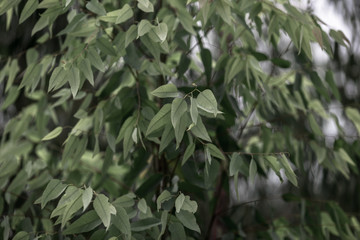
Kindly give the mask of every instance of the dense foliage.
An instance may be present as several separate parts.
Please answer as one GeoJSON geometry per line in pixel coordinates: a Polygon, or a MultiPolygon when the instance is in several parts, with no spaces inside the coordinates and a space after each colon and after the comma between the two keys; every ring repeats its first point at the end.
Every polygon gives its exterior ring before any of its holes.
{"type": "Polygon", "coordinates": [[[1,117],[7,123],[1,126],[0,165],[0,188],[1,238],[6,239],[210,239],[220,238],[227,239],[329,239],[333,237],[356,239],[360,237],[360,224],[356,213],[347,212],[335,201],[316,197],[308,183],[327,178],[327,184],[334,184],[339,177],[349,182],[353,178],[358,178],[360,114],[355,105],[347,104],[337,86],[338,82],[331,70],[322,71],[313,66],[312,51],[317,47],[333,58],[334,47],[351,48],[349,41],[340,30],[323,31],[325,24],[309,11],[297,9],[287,1],[209,0],[102,0],[2,0],[0,4],[0,26],[7,35],[18,35],[27,41],[14,41],[15,48],[0,48],[0,65],[1,117]],[[277,193],[265,205],[260,201],[244,202],[244,191],[251,191],[250,187],[255,188],[260,199],[264,191],[277,193]],[[331,120],[336,123],[338,136],[327,136],[324,123],[331,120]],[[334,114],[329,107],[334,101],[341,110],[341,114],[334,114]],[[346,135],[344,130],[353,129],[353,136],[346,135]],[[350,123],[343,127],[344,117],[350,123]],[[282,187],[280,194],[273,190],[282,187]]]}

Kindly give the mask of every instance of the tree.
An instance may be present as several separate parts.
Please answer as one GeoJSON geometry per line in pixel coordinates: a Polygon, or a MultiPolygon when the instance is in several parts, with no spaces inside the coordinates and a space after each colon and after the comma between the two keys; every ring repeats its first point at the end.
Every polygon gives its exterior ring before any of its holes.
{"type": "Polygon", "coordinates": [[[4,239],[65,239],[213,239],[220,237],[227,239],[257,238],[272,239],[326,239],[337,237],[344,239],[357,239],[360,234],[358,215],[327,196],[316,196],[316,188],[311,186],[319,176],[314,176],[314,170],[332,180],[357,178],[360,149],[358,138],[360,131],[360,114],[355,105],[348,105],[339,92],[331,69],[319,72],[313,64],[311,46],[315,45],[332,57],[335,43],[350,49],[350,42],[340,30],[324,31],[322,22],[309,11],[297,9],[286,1],[172,0],[163,1],[67,0],[5,0],[0,3],[1,26],[7,35],[4,42],[16,39],[15,45],[1,45],[0,80],[2,117],[7,123],[1,126],[2,136],[0,150],[0,185],[3,192],[0,196],[1,232],[4,239]],[[332,113],[328,105],[334,101],[339,104],[356,135],[347,136],[339,122],[344,117],[332,113]],[[254,187],[256,196],[267,198],[250,202],[242,202],[246,186],[254,187]],[[337,123],[338,136],[328,136],[322,126],[330,118],[337,123]],[[276,184],[279,193],[271,199],[266,196],[276,184]]]}

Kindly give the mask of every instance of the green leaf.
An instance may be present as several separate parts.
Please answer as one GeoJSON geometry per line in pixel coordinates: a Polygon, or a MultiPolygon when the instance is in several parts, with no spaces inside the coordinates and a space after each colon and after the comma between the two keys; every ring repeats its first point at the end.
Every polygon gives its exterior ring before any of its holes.
{"type": "Polygon", "coordinates": [[[10,9],[18,5],[21,1],[22,0],[5,0],[1,2],[0,3],[0,15],[2,15],[8,11],[10,9]]]}
{"type": "Polygon", "coordinates": [[[104,195],[102,194],[98,194],[100,195],[97,195],[93,203],[94,208],[96,212],[100,218],[105,227],[108,228],[110,225],[111,214],[110,213],[110,203],[108,202],[108,198],[104,195]]]}
{"type": "Polygon", "coordinates": [[[181,240],[186,239],[186,235],[185,230],[183,226],[180,222],[170,222],[169,226],[169,230],[171,234],[171,240],[181,240]]]}
{"type": "Polygon", "coordinates": [[[153,4],[148,0],[137,0],[138,2],[137,7],[143,11],[149,13],[149,12],[153,12],[154,10],[153,4]]]}
{"type": "Polygon", "coordinates": [[[10,91],[8,91],[7,96],[5,100],[1,106],[1,109],[4,110],[9,107],[9,106],[15,102],[18,97],[20,93],[20,91],[17,86],[12,86],[10,89],[10,91]]]}
{"type": "Polygon", "coordinates": [[[157,205],[157,211],[159,211],[161,207],[161,204],[166,201],[170,200],[172,197],[171,193],[169,191],[165,190],[164,190],[158,197],[156,201],[157,205]]]}
{"type": "Polygon", "coordinates": [[[205,145],[208,147],[206,148],[208,148],[211,155],[222,160],[226,160],[224,155],[223,154],[214,144],[209,143],[205,145]]]}
{"type": "Polygon", "coordinates": [[[192,121],[192,122],[196,124],[197,123],[198,115],[197,103],[195,98],[191,97],[190,100],[190,113],[192,121]]]}
{"type": "Polygon", "coordinates": [[[37,8],[39,4],[38,0],[28,0],[25,5],[22,11],[20,16],[19,23],[20,25],[23,22],[34,13],[37,8]]]}
{"type": "Polygon", "coordinates": [[[64,235],[75,234],[86,232],[88,232],[94,229],[99,225],[101,224],[101,220],[99,218],[97,214],[94,210],[91,210],[83,215],[69,226],[62,232],[64,235]]]}
{"type": "Polygon", "coordinates": [[[174,139],[175,136],[174,131],[172,125],[173,124],[168,123],[165,127],[165,128],[161,137],[160,145],[159,150],[159,152],[161,152],[170,144],[172,139],[174,139]]]}
{"type": "Polygon", "coordinates": [[[242,71],[244,67],[244,60],[239,57],[233,57],[227,62],[229,62],[226,67],[225,70],[225,83],[230,83],[237,74],[240,73],[241,69],[242,71]]]}
{"type": "Polygon", "coordinates": [[[157,97],[162,98],[175,98],[179,96],[179,93],[176,86],[174,84],[170,83],[169,84],[163,85],[152,91],[151,94],[157,97]]]}
{"type": "Polygon", "coordinates": [[[335,152],[338,154],[338,158],[339,157],[344,161],[353,166],[357,166],[356,165],[354,162],[343,148],[341,148],[337,151],[335,152]]]}
{"type": "Polygon", "coordinates": [[[250,163],[249,172],[249,177],[250,181],[254,182],[255,181],[255,177],[257,173],[257,165],[254,159],[252,158],[250,163]]]}
{"type": "Polygon", "coordinates": [[[298,186],[298,184],[296,176],[289,163],[289,161],[285,155],[286,154],[281,154],[279,160],[285,171],[285,174],[290,182],[295,186],[298,186]]]}
{"type": "Polygon", "coordinates": [[[281,68],[287,68],[291,67],[291,62],[281,58],[275,58],[271,59],[271,62],[275,65],[280,67],[281,68]]]}
{"type": "Polygon", "coordinates": [[[30,238],[30,234],[24,231],[22,231],[18,232],[14,237],[13,240],[28,240],[30,238]]]}
{"type": "Polygon", "coordinates": [[[280,171],[281,167],[276,157],[272,156],[268,155],[270,156],[265,156],[265,158],[269,163],[271,168],[277,175],[278,176],[281,178],[281,176],[280,171]]]}
{"type": "Polygon", "coordinates": [[[32,63],[27,67],[22,81],[19,87],[20,88],[25,87],[23,86],[30,87],[33,85],[33,84],[38,82],[39,81],[41,72],[42,66],[43,65],[39,64],[32,63]]]}
{"type": "Polygon", "coordinates": [[[50,76],[48,91],[49,93],[51,90],[55,90],[60,87],[66,83],[67,73],[63,67],[57,66],[52,73],[51,78],[50,76]]]}
{"type": "Polygon", "coordinates": [[[68,75],[68,79],[70,86],[73,97],[74,99],[79,89],[80,85],[80,73],[78,68],[74,66],[69,70],[67,77],[68,75]]]}
{"type": "Polygon", "coordinates": [[[182,207],[185,200],[185,196],[182,192],[176,199],[175,204],[176,212],[179,213],[182,207]]]}
{"type": "Polygon", "coordinates": [[[201,117],[198,117],[198,120],[195,126],[193,127],[192,127],[190,131],[197,137],[209,142],[211,142],[211,140],[203,123],[201,117]]]}
{"type": "Polygon", "coordinates": [[[66,184],[62,184],[60,180],[54,179],[52,179],[47,185],[47,186],[44,191],[41,198],[41,208],[43,209],[48,202],[60,196],[61,193],[65,190],[67,186],[66,184]]]}
{"type": "Polygon", "coordinates": [[[310,74],[310,78],[314,85],[317,91],[328,101],[330,100],[330,98],[328,94],[328,92],[324,85],[322,81],[316,72],[312,71],[310,74]]]}
{"type": "Polygon", "coordinates": [[[92,0],[86,4],[86,8],[94,13],[95,13],[100,16],[106,15],[106,11],[103,5],[103,4],[100,3],[96,0],[92,0]]]}
{"type": "Polygon", "coordinates": [[[107,55],[114,56],[116,56],[116,52],[112,45],[109,41],[109,40],[104,37],[99,37],[96,42],[96,46],[100,49],[101,52],[107,55]]]}
{"type": "Polygon", "coordinates": [[[194,152],[195,150],[195,145],[196,144],[192,143],[188,145],[185,151],[182,161],[182,165],[184,165],[186,162],[194,152]]]}
{"type": "Polygon", "coordinates": [[[187,211],[181,210],[179,213],[175,212],[176,216],[179,220],[185,227],[189,229],[197,232],[200,233],[200,229],[197,223],[196,224],[196,219],[193,213],[191,213],[187,211]]]}
{"type": "Polygon", "coordinates": [[[197,98],[196,102],[198,107],[206,112],[214,114],[215,118],[218,113],[217,104],[217,103],[216,99],[212,91],[207,89],[207,90],[202,91],[197,97],[197,98]]]}
{"type": "Polygon", "coordinates": [[[88,207],[91,202],[93,195],[93,189],[91,187],[87,187],[89,188],[86,188],[82,195],[83,211],[85,211],[87,207],[88,207]]]}
{"type": "Polygon", "coordinates": [[[126,30],[125,39],[125,48],[127,48],[127,47],[130,43],[136,39],[137,35],[137,26],[135,25],[131,25],[127,31],[126,30]]]}
{"type": "Polygon", "coordinates": [[[164,233],[165,233],[166,229],[166,227],[168,219],[168,211],[163,211],[161,215],[161,231],[158,237],[158,240],[160,240],[164,233]]]}
{"type": "Polygon", "coordinates": [[[60,135],[63,129],[62,127],[57,127],[41,139],[43,141],[45,141],[53,139],[60,135]]]}
{"type": "Polygon", "coordinates": [[[88,51],[88,52],[87,56],[91,64],[100,71],[103,72],[105,71],[105,65],[104,65],[100,56],[94,48],[90,48],[88,51]]]}
{"type": "Polygon", "coordinates": [[[205,76],[206,76],[208,82],[212,81],[211,80],[212,70],[212,57],[211,53],[209,49],[203,48],[200,53],[201,58],[204,68],[205,72],[205,76]]]}
{"type": "Polygon", "coordinates": [[[150,122],[146,132],[146,136],[149,136],[150,134],[159,130],[169,121],[170,121],[170,118],[171,104],[165,104],[155,116],[154,116],[150,122]]]}
{"type": "Polygon", "coordinates": [[[341,97],[337,86],[335,82],[334,77],[332,71],[331,72],[330,70],[326,72],[326,76],[325,79],[329,86],[331,90],[331,91],[335,97],[338,101],[341,101],[341,97]]]}
{"type": "MultiPolygon", "coordinates": [[[[79,194],[77,198],[67,204],[65,210],[64,210],[61,222],[61,228],[63,228],[67,222],[71,219],[72,215],[80,209],[81,209],[82,205],[82,200],[81,198],[82,194],[79,194]]],[[[82,193],[83,190],[79,189],[76,190],[79,191],[82,193]]]]}
{"type": "Polygon", "coordinates": [[[168,31],[168,28],[166,23],[160,23],[159,25],[154,28],[154,31],[156,35],[157,35],[161,42],[164,42],[166,39],[168,31]]]}
{"type": "Polygon", "coordinates": [[[155,218],[145,218],[147,219],[142,219],[138,221],[131,223],[131,230],[135,232],[138,232],[143,231],[149,229],[153,227],[155,227],[161,224],[161,221],[159,219],[155,218]]]}
{"type": "Polygon", "coordinates": [[[112,217],[112,222],[114,223],[115,227],[119,229],[122,233],[126,235],[126,239],[131,239],[131,229],[129,217],[126,211],[123,207],[119,206],[116,206],[117,213],[116,215],[112,217]]]}
{"type": "Polygon", "coordinates": [[[94,80],[93,73],[91,67],[91,65],[89,59],[85,58],[86,59],[82,59],[78,66],[80,70],[92,86],[94,86],[94,80]]]}
{"type": "Polygon", "coordinates": [[[185,199],[182,205],[181,209],[187,211],[192,212],[190,213],[194,213],[196,212],[198,208],[198,204],[194,201],[190,200],[190,197],[189,196],[185,196],[185,199]]]}
{"type": "Polygon", "coordinates": [[[321,130],[320,127],[316,121],[312,113],[310,113],[308,117],[309,123],[312,130],[316,135],[320,136],[324,135],[323,134],[321,130]]]}
{"type": "Polygon", "coordinates": [[[118,17],[116,19],[115,24],[119,24],[124,22],[131,18],[133,15],[133,11],[129,5],[127,4],[125,4],[120,10],[117,14],[118,17]]]}
{"type": "Polygon", "coordinates": [[[153,27],[151,23],[147,20],[143,19],[144,20],[141,20],[138,26],[138,37],[140,37],[144,35],[150,31],[153,27]]]}
{"type": "Polygon", "coordinates": [[[359,135],[360,135],[360,114],[358,110],[354,108],[350,107],[346,107],[345,111],[346,115],[353,123],[357,130],[359,135]]]}
{"type": "Polygon", "coordinates": [[[187,104],[183,98],[176,98],[172,101],[171,110],[171,121],[174,128],[175,129],[179,126],[178,124],[182,116],[187,110],[187,104]]]}
{"type": "Polygon", "coordinates": [[[138,203],[138,208],[142,213],[146,214],[147,210],[147,206],[146,202],[144,198],[142,198],[138,203]]]}

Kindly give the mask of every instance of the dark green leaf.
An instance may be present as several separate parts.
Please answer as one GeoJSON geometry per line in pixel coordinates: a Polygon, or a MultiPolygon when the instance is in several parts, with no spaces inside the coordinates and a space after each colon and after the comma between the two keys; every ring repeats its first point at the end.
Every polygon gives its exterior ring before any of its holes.
{"type": "Polygon", "coordinates": [[[39,3],[38,0],[28,0],[25,5],[22,11],[20,16],[19,23],[20,25],[23,22],[34,13],[37,8],[39,3]]]}
{"type": "Polygon", "coordinates": [[[101,220],[99,218],[97,214],[94,210],[91,210],[83,215],[69,226],[62,232],[65,235],[73,234],[77,234],[85,232],[88,232],[94,229],[99,225],[101,224],[101,220]]]}
{"type": "Polygon", "coordinates": [[[181,210],[178,214],[176,211],[176,216],[185,227],[189,229],[197,232],[200,233],[200,229],[197,223],[196,224],[196,219],[193,213],[187,212],[189,211],[181,210]]]}
{"type": "Polygon", "coordinates": [[[145,219],[144,219],[131,223],[131,230],[135,232],[143,231],[149,229],[153,227],[155,227],[161,224],[161,221],[159,219],[155,218],[147,218],[145,219]]]}

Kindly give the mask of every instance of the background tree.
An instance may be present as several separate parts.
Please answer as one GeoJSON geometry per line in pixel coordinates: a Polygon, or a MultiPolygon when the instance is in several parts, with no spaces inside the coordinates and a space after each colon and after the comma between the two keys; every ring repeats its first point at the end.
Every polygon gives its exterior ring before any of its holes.
{"type": "Polygon", "coordinates": [[[50,0],[5,0],[0,3],[1,38],[0,81],[1,99],[0,130],[2,134],[0,149],[0,188],[1,235],[5,239],[65,239],[187,239],[243,238],[254,239],[327,239],[331,238],[358,239],[359,230],[357,197],[360,119],[358,100],[349,98],[338,86],[339,81],[329,68],[325,71],[319,70],[312,61],[312,47],[320,48],[337,61],[339,49],[352,49],[350,42],[340,30],[324,31],[324,24],[310,10],[297,9],[286,1],[239,1],[219,0],[180,1],[50,0]],[[338,136],[328,136],[321,126],[331,119],[336,123],[338,136]],[[345,114],[333,114],[334,103],[345,114]],[[342,201],[342,197],[355,200],[351,204],[342,201]]]}

